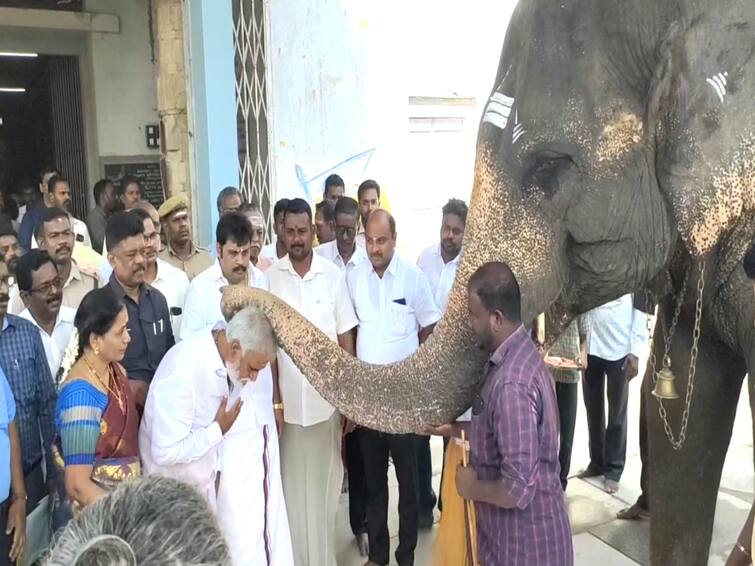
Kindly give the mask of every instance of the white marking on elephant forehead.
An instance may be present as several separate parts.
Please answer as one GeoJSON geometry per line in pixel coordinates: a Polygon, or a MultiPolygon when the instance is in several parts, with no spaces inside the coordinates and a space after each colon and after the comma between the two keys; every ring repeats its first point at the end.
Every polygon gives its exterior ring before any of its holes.
{"type": "Polygon", "coordinates": [[[711,86],[722,103],[724,102],[724,98],[726,94],[727,79],[728,71],[723,73],[718,73],[712,77],[706,78],[706,82],[711,86]]]}
{"type": "Polygon", "coordinates": [[[519,122],[518,117],[518,109],[515,109],[515,114],[514,123],[515,125],[512,132],[512,145],[517,143],[517,142],[526,132],[524,126],[519,122]]]}
{"type": "Polygon", "coordinates": [[[496,91],[490,98],[483,117],[483,122],[489,123],[498,128],[505,129],[514,102],[514,98],[502,94],[496,91]]]}

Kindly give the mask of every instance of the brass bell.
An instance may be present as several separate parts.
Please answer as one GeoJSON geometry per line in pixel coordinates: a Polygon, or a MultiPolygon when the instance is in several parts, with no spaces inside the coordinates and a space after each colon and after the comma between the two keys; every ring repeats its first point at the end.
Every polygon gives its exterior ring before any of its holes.
{"type": "Polygon", "coordinates": [[[670,366],[670,360],[667,358],[658,374],[656,383],[652,393],[656,398],[671,400],[679,398],[675,385],[675,377],[670,366]]]}

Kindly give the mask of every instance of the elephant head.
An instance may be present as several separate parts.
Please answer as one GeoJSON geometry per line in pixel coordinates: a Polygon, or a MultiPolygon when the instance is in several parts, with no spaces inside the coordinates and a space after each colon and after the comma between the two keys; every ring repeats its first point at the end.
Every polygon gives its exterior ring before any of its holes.
{"type": "Polygon", "coordinates": [[[693,257],[704,257],[755,205],[755,39],[755,4],[747,0],[731,0],[711,8],[680,0],[560,0],[522,0],[516,8],[504,44],[494,88],[485,109],[479,131],[473,191],[460,265],[446,312],[431,338],[409,360],[388,366],[369,366],[349,357],[286,305],[262,292],[232,289],[225,296],[225,308],[230,311],[251,300],[264,306],[281,343],[319,392],[342,412],[362,424],[388,431],[417,430],[428,424],[449,421],[468,407],[485,358],[476,349],[467,323],[466,280],[485,261],[505,261],[510,265],[522,289],[525,321],[551,306],[558,322],[646,285],[663,272],[678,239],[693,257]]]}

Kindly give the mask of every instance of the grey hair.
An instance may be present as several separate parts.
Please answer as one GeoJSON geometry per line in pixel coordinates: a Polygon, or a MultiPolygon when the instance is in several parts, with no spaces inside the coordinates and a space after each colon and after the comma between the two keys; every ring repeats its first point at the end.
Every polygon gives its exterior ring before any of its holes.
{"type": "Polygon", "coordinates": [[[242,309],[231,318],[226,327],[226,335],[229,342],[238,342],[243,352],[258,352],[264,354],[271,359],[275,357],[277,350],[277,346],[273,330],[268,319],[262,311],[256,307],[249,306],[242,309]]]}
{"type": "Polygon", "coordinates": [[[232,566],[229,551],[214,515],[203,495],[191,486],[173,479],[156,476],[147,477],[125,482],[113,491],[87,507],[57,535],[52,548],[43,564],[50,566],[186,566],[193,565],[232,566]]]}

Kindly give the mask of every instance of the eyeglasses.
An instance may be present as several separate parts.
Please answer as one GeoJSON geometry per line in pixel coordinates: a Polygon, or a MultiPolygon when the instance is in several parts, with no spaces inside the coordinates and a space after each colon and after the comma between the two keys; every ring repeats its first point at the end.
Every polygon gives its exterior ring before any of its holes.
{"type": "Polygon", "coordinates": [[[33,293],[39,293],[43,295],[49,295],[53,289],[62,290],[63,286],[62,278],[56,277],[51,281],[43,284],[36,288],[32,288],[31,291],[33,293]]]}
{"type": "Polygon", "coordinates": [[[342,226],[338,226],[337,225],[336,230],[337,235],[342,237],[349,236],[354,236],[356,233],[356,229],[351,227],[342,226]]]}

